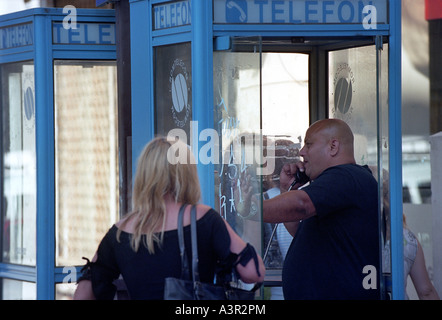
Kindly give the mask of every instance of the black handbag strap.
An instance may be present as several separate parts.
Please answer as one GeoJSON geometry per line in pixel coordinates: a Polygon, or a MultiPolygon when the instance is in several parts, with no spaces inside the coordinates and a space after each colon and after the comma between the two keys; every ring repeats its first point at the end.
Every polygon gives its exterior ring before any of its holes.
{"type": "Polygon", "coordinates": [[[199,278],[198,259],[197,236],[196,215],[196,207],[197,206],[193,205],[191,211],[191,232],[192,254],[192,264],[193,278],[193,282],[199,282],[199,278]]]}
{"type": "MultiPolygon", "coordinates": [[[[185,248],[184,233],[183,227],[184,223],[184,213],[187,203],[181,206],[178,216],[177,228],[182,269],[181,274],[181,279],[191,279],[187,256],[185,248]]],[[[199,281],[198,257],[197,238],[196,213],[196,206],[194,205],[191,209],[191,236],[192,258],[192,279],[194,283],[199,281]]]]}
{"type": "Polygon", "coordinates": [[[181,261],[181,278],[184,279],[190,279],[189,274],[189,267],[185,249],[184,237],[183,230],[183,226],[184,212],[187,206],[187,204],[183,204],[180,209],[179,211],[177,223],[177,228],[179,244],[180,253],[181,261]]]}

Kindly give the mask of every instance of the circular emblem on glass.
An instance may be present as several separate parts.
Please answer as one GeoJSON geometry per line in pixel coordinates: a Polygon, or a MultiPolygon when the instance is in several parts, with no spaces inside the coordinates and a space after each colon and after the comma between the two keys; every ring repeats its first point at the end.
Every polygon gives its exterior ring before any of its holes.
{"type": "Polygon", "coordinates": [[[334,106],[333,111],[334,117],[339,118],[343,120],[349,120],[353,111],[352,102],[354,92],[354,84],[355,80],[354,75],[351,69],[348,64],[344,63],[338,67],[333,80],[334,90],[333,94],[334,96],[334,106]]]}
{"type": "Polygon", "coordinates": [[[172,104],[171,108],[172,116],[176,125],[181,128],[184,127],[188,120],[190,113],[190,108],[189,99],[190,89],[188,83],[189,78],[186,67],[182,59],[175,59],[170,71],[169,81],[170,85],[170,92],[172,100],[172,104]]]}

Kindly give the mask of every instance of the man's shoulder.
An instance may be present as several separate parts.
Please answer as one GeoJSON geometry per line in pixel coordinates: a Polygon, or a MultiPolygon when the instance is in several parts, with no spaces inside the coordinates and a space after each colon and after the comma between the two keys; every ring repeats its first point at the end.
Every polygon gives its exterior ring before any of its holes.
{"type": "Polygon", "coordinates": [[[362,165],[350,163],[351,164],[342,164],[330,167],[325,170],[324,170],[323,174],[326,173],[338,173],[342,174],[342,173],[346,172],[353,175],[364,175],[373,176],[372,172],[368,166],[366,165],[362,165]]]}
{"type": "Polygon", "coordinates": [[[335,187],[342,185],[348,186],[349,184],[354,185],[358,185],[362,184],[368,186],[375,186],[377,182],[368,166],[364,166],[356,164],[342,164],[336,166],[330,167],[323,171],[323,172],[316,180],[317,182],[321,181],[321,183],[328,185],[332,182],[335,187]]]}

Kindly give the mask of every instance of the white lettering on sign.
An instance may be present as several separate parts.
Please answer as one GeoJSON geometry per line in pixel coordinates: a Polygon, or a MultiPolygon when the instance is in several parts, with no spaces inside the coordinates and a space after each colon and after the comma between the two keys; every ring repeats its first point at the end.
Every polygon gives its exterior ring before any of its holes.
{"type": "Polygon", "coordinates": [[[77,28],[64,28],[63,23],[53,23],[53,44],[76,44],[109,45],[116,44],[115,24],[111,23],[83,23],[77,22],[76,24],[77,28]]]}
{"type": "Polygon", "coordinates": [[[191,24],[191,5],[189,0],[184,0],[186,1],[181,1],[156,5],[153,7],[154,23],[154,29],[156,30],[187,25],[191,24]]]}
{"type": "Polygon", "coordinates": [[[352,24],[361,23],[365,29],[375,29],[374,23],[387,23],[387,0],[277,0],[214,0],[214,23],[230,23],[234,24],[243,23],[261,23],[284,24],[317,24],[340,23],[352,24]]]}
{"type": "Polygon", "coordinates": [[[25,46],[33,44],[33,25],[30,23],[26,24],[16,25],[10,27],[0,28],[0,49],[6,49],[25,46]]]}

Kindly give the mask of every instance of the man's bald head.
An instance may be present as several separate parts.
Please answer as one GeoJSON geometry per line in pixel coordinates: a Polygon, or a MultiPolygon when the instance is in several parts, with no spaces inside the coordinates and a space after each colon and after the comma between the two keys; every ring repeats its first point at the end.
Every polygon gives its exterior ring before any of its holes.
{"type": "Polygon", "coordinates": [[[300,154],[304,160],[304,164],[307,175],[314,179],[322,172],[326,169],[333,166],[345,164],[355,164],[354,153],[354,136],[349,126],[344,121],[337,119],[324,119],[316,122],[311,125],[306,132],[304,147],[301,149],[300,154]]]}
{"type": "Polygon", "coordinates": [[[346,152],[350,152],[353,156],[354,152],[354,136],[350,128],[347,123],[342,120],[338,119],[324,119],[314,122],[309,128],[306,132],[313,133],[319,133],[329,140],[335,139],[339,140],[340,144],[346,149],[346,152]]]}

